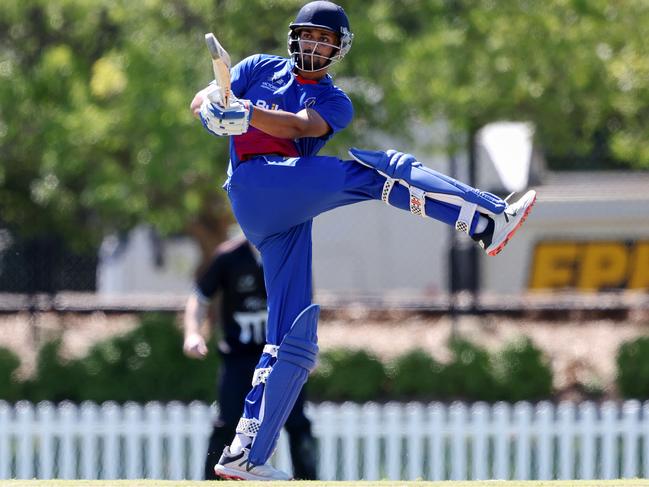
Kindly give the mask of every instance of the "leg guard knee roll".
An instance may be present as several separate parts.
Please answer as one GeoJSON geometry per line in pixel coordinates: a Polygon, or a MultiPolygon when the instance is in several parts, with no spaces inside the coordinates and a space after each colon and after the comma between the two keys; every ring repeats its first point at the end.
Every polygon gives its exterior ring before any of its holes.
{"type": "Polygon", "coordinates": [[[309,372],[315,368],[318,351],[318,347],[316,343],[300,338],[287,335],[283,341],[278,351],[278,362],[283,361],[290,363],[304,369],[309,372]]]}
{"type": "Polygon", "coordinates": [[[301,390],[315,364],[318,350],[317,341],[317,322],[319,314],[319,305],[310,305],[295,320],[291,328],[278,348],[277,360],[266,380],[260,426],[251,448],[249,458],[250,462],[256,465],[265,464],[275,448],[279,433],[290,413],[301,390]]]}

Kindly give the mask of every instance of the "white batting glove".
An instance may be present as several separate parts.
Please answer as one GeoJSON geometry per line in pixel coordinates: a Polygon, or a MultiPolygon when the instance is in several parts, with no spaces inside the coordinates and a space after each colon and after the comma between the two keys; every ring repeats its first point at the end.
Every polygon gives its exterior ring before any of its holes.
{"type": "Polygon", "coordinates": [[[196,333],[191,333],[185,337],[183,347],[183,351],[187,357],[204,359],[208,352],[208,349],[204,339],[200,334],[196,333]]]}
{"type": "Polygon", "coordinates": [[[212,102],[206,97],[201,106],[199,112],[199,117],[204,127],[212,134],[218,136],[223,136],[240,135],[247,132],[252,112],[252,105],[249,100],[239,100],[235,98],[231,99],[229,108],[224,108],[220,105],[212,102]]]}

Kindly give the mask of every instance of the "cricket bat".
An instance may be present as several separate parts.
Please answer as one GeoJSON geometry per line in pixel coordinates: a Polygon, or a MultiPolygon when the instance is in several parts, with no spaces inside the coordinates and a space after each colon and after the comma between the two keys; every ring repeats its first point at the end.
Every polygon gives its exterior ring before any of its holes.
{"type": "Polygon", "coordinates": [[[205,41],[209,50],[212,60],[213,69],[216,83],[218,85],[225,108],[229,106],[230,102],[231,88],[230,72],[231,62],[230,56],[227,52],[220,44],[212,32],[205,34],[205,41]]]}

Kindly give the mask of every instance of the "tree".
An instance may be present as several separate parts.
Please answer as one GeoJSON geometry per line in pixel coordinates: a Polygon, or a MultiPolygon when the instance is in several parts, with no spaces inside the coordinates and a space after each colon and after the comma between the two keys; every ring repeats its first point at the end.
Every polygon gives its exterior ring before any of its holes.
{"type": "MultiPolygon", "coordinates": [[[[197,237],[207,255],[223,237],[226,223],[231,220],[223,192],[218,190],[223,181],[228,157],[226,140],[215,140],[198,128],[188,109],[193,93],[209,82],[211,69],[202,35],[216,25],[226,27],[222,18],[239,19],[238,28],[253,20],[250,15],[239,15],[243,7],[239,2],[179,1],[152,0],[147,2],[66,0],[58,2],[9,0],[0,6],[0,149],[4,157],[0,172],[0,199],[3,223],[22,235],[57,234],[79,247],[95,247],[105,233],[129,229],[138,222],[149,221],[164,233],[185,231],[197,237]]],[[[251,43],[264,43],[267,30],[247,30],[255,34],[235,36],[222,28],[235,57],[251,43]]],[[[261,1],[254,11],[278,15],[261,1]]]]}
{"type": "MultiPolygon", "coordinates": [[[[286,54],[286,27],[303,2],[299,0],[149,0],[140,3],[123,0],[6,0],[0,3],[0,216],[4,225],[23,235],[60,235],[78,247],[94,248],[106,233],[128,229],[145,220],[164,233],[185,232],[196,237],[207,257],[231,220],[224,192],[220,191],[228,156],[227,141],[210,137],[189,114],[188,105],[194,92],[211,80],[210,62],[202,39],[205,32],[214,31],[236,61],[254,52],[286,54]]],[[[649,144],[645,132],[649,115],[649,58],[645,41],[649,33],[649,3],[637,0],[612,3],[605,0],[554,0],[546,3],[527,0],[375,0],[371,2],[342,2],[348,11],[356,38],[349,56],[334,69],[337,83],[350,92],[356,111],[355,122],[324,150],[339,155],[375,130],[407,137],[411,119],[425,122],[446,119],[457,133],[468,133],[487,122],[504,118],[534,121],[540,141],[558,166],[578,158],[610,160],[632,167],[649,168],[649,144]]]]}
{"type": "Polygon", "coordinates": [[[445,118],[458,132],[469,133],[489,122],[501,119],[529,120],[536,124],[538,139],[549,154],[554,167],[570,166],[575,159],[585,159],[590,166],[613,161],[630,167],[649,168],[649,144],[643,136],[649,113],[649,63],[647,43],[649,4],[638,0],[613,3],[607,1],[557,0],[550,2],[510,0],[468,2],[459,0],[419,2],[403,1],[393,2],[393,17],[386,21],[404,46],[392,69],[397,79],[395,96],[422,119],[445,118]]]}

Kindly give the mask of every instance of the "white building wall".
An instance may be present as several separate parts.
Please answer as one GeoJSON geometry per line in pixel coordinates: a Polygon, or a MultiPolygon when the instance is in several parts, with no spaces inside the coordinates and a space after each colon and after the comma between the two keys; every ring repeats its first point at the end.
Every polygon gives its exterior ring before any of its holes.
{"type": "Polygon", "coordinates": [[[434,294],[445,291],[448,280],[447,260],[446,255],[450,231],[445,225],[408,214],[379,202],[373,201],[338,209],[320,216],[314,222],[314,278],[316,290],[340,293],[349,292],[364,294],[380,293],[392,291],[434,294]]]}
{"type": "Polygon", "coordinates": [[[482,287],[486,292],[517,293],[528,288],[534,250],[537,243],[541,241],[561,240],[594,241],[609,240],[618,242],[644,240],[649,239],[649,175],[641,173],[557,173],[550,175],[545,186],[539,187],[537,204],[523,227],[502,253],[495,257],[482,257],[482,287]]]}
{"type": "MultiPolygon", "coordinates": [[[[378,202],[371,201],[334,210],[318,217],[314,225],[314,280],[316,292],[334,294],[342,298],[356,296],[393,296],[430,297],[448,290],[449,227],[441,223],[420,218],[378,202]]],[[[482,291],[513,294],[525,291],[529,285],[535,247],[538,242],[558,240],[595,241],[607,239],[619,242],[649,240],[649,173],[559,173],[548,175],[545,185],[540,187],[537,205],[522,229],[499,256],[491,257],[480,254],[482,291]]],[[[160,245],[161,266],[156,262],[154,241],[147,227],[139,227],[132,231],[127,242],[117,245],[117,240],[110,238],[104,242],[98,274],[98,291],[102,294],[166,293],[185,294],[191,290],[194,271],[200,259],[199,249],[189,237],[168,239],[160,245]]],[[[429,166],[446,173],[445,161],[442,157],[424,162],[429,166]]]]}

